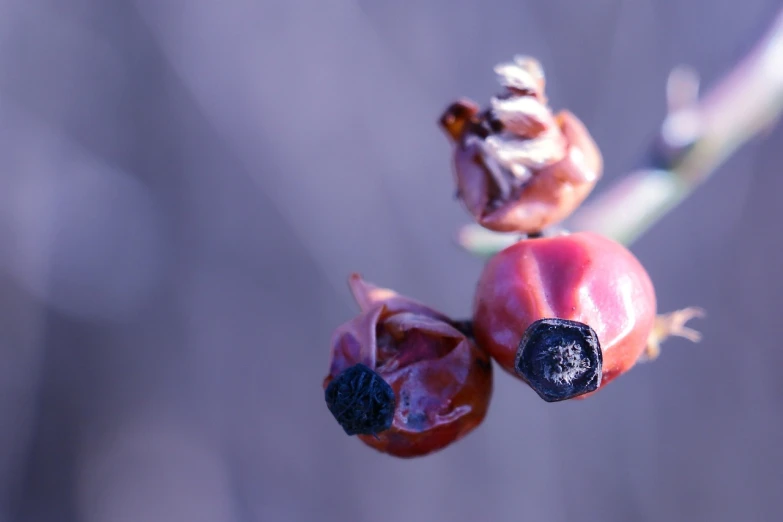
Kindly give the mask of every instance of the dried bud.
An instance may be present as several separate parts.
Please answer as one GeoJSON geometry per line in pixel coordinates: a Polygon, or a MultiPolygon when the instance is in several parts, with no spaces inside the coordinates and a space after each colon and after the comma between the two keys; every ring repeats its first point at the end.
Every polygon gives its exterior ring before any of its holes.
{"type": "Polygon", "coordinates": [[[458,195],[466,208],[483,227],[500,232],[536,233],[565,219],[578,207],[591,191],[602,174],[602,159],[599,149],[580,120],[565,110],[554,116],[547,104],[544,91],[545,81],[540,64],[532,58],[516,57],[514,63],[499,65],[495,70],[505,91],[490,100],[489,108],[483,112],[471,100],[460,100],[451,104],[440,118],[440,125],[454,145],[454,169],[458,195]]]}
{"type": "Polygon", "coordinates": [[[457,329],[454,321],[427,306],[389,290],[370,285],[355,274],[348,279],[351,290],[361,310],[361,314],[337,328],[332,341],[330,371],[323,384],[328,408],[347,434],[356,435],[365,443],[379,451],[398,457],[417,457],[437,451],[460,439],[480,424],[485,417],[492,392],[492,366],[489,356],[457,329]]]}

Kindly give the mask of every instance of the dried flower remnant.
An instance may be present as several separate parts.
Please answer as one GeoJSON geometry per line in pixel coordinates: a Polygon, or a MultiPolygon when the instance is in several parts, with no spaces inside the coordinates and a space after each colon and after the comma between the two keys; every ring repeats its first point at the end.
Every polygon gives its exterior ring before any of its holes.
{"type": "Polygon", "coordinates": [[[435,452],[457,441],[477,427],[485,417],[492,392],[492,367],[490,357],[457,329],[458,323],[425,305],[388,289],[381,288],[364,281],[357,273],[349,278],[349,285],[361,311],[359,315],[339,327],[333,335],[329,373],[323,384],[327,407],[348,435],[357,435],[363,442],[379,451],[398,457],[415,457],[435,452]]]}
{"type": "Polygon", "coordinates": [[[553,115],[547,104],[544,73],[539,63],[533,58],[517,56],[513,62],[499,65],[494,69],[504,90],[490,100],[489,107],[482,112],[476,103],[465,99],[452,103],[440,117],[440,125],[454,146],[453,161],[458,196],[469,213],[484,227],[501,232],[537,233],[569,216],[589,194],[602,174],[602,159],[600,151],[581,121],[567,110],[553,115]]]}
{"type": "Polygon", "coordinates": [[[580,322],[554,318],[543,318],[535,321],[528,327],[519,343],[514,362],[514,370],[520,376],[547,402],[554,402],[580,396],[596,390],[601,384],[602,377],[603,355],[597,334],[590,326],[580,322]]]}
{"type": "Polygon", "coordinates": [[[363,364],[359,363],[346,369],[330,382],[325,391],[325,398],[330,411],[349,436],[358,434],[373,435],[389,429],[392,423],[395,405],[395,398],[393,390],[376,372],[363,364]]]}

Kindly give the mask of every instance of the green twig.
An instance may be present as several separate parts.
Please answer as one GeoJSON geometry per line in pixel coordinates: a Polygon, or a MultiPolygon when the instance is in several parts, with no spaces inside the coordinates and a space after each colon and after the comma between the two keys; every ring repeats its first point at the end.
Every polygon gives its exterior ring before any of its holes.
{"type": "MultiPolygon", "coordinates": [[[[780,10],[769,31],[745,58],[704,96],[698,97],[698,80],[694,72],[684,68],[675,69],[670,76],[667,92],[670,112],[660,128],[655,165],[636,171],[614,183],[590,202],[581,207],[564,225],[567,230],[592,230],[628,245],[635,241],[668,212],[681,202],[714,173],[719,166],[740,147],[776,123],[783,110],[783,10],[780,10]]],[[[519,240],[519,234],[495,234],[474,224],[462,227],[456,240],[463,248],[481,257],[488,257],[519,240]]]]}

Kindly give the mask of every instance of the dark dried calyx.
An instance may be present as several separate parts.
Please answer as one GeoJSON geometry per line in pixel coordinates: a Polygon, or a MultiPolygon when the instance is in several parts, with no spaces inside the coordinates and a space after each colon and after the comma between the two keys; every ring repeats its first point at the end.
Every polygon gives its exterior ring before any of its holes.
{"type": "Polygon", "coordinates": [[[395,405],[395,395],[390,385],[372,369],[362,364],[356,364],[341,372],[327,387],[325,391],[325,399],[329,410],[348,435],[375,435],[389,429],[393,421],[395,405]]]}
{"type": "Polygon", "coordinates": [[[553,318],[537,320],[530,325],[521,339],[515,361],[515,370],[546,402],[555,402],[570,399],[595,390],[600,386],[602,375],[602,352],[598,338],[594,330],[588,325],[575,321],[553,318]]]}

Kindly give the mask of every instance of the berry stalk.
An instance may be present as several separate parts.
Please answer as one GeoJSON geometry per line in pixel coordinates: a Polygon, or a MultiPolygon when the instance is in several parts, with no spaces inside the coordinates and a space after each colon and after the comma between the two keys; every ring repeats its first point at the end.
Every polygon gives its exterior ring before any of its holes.
{"type": "MultiPolygon", "coordinates": [[[[564,225],[566,229],[574,231],[593,231],[627,245],[634,242],[710,177],[720,165],[743,145],[775,124],[783,110],[783,11],[781,9],[767,33],[742,61],[702,97],[698,97],[698,80],[696,74],[685,68],[677,68],[670,75],[667,92],[669,112],[662,125],[650,159],[646,166],[619,180],[576,211],[564,225]]],[[[520,239],[520,234],[502,234],[489,231],[476,224],[463,226],[457,236],[458,245],[479,257],[490,257],[520,239]]]]}

